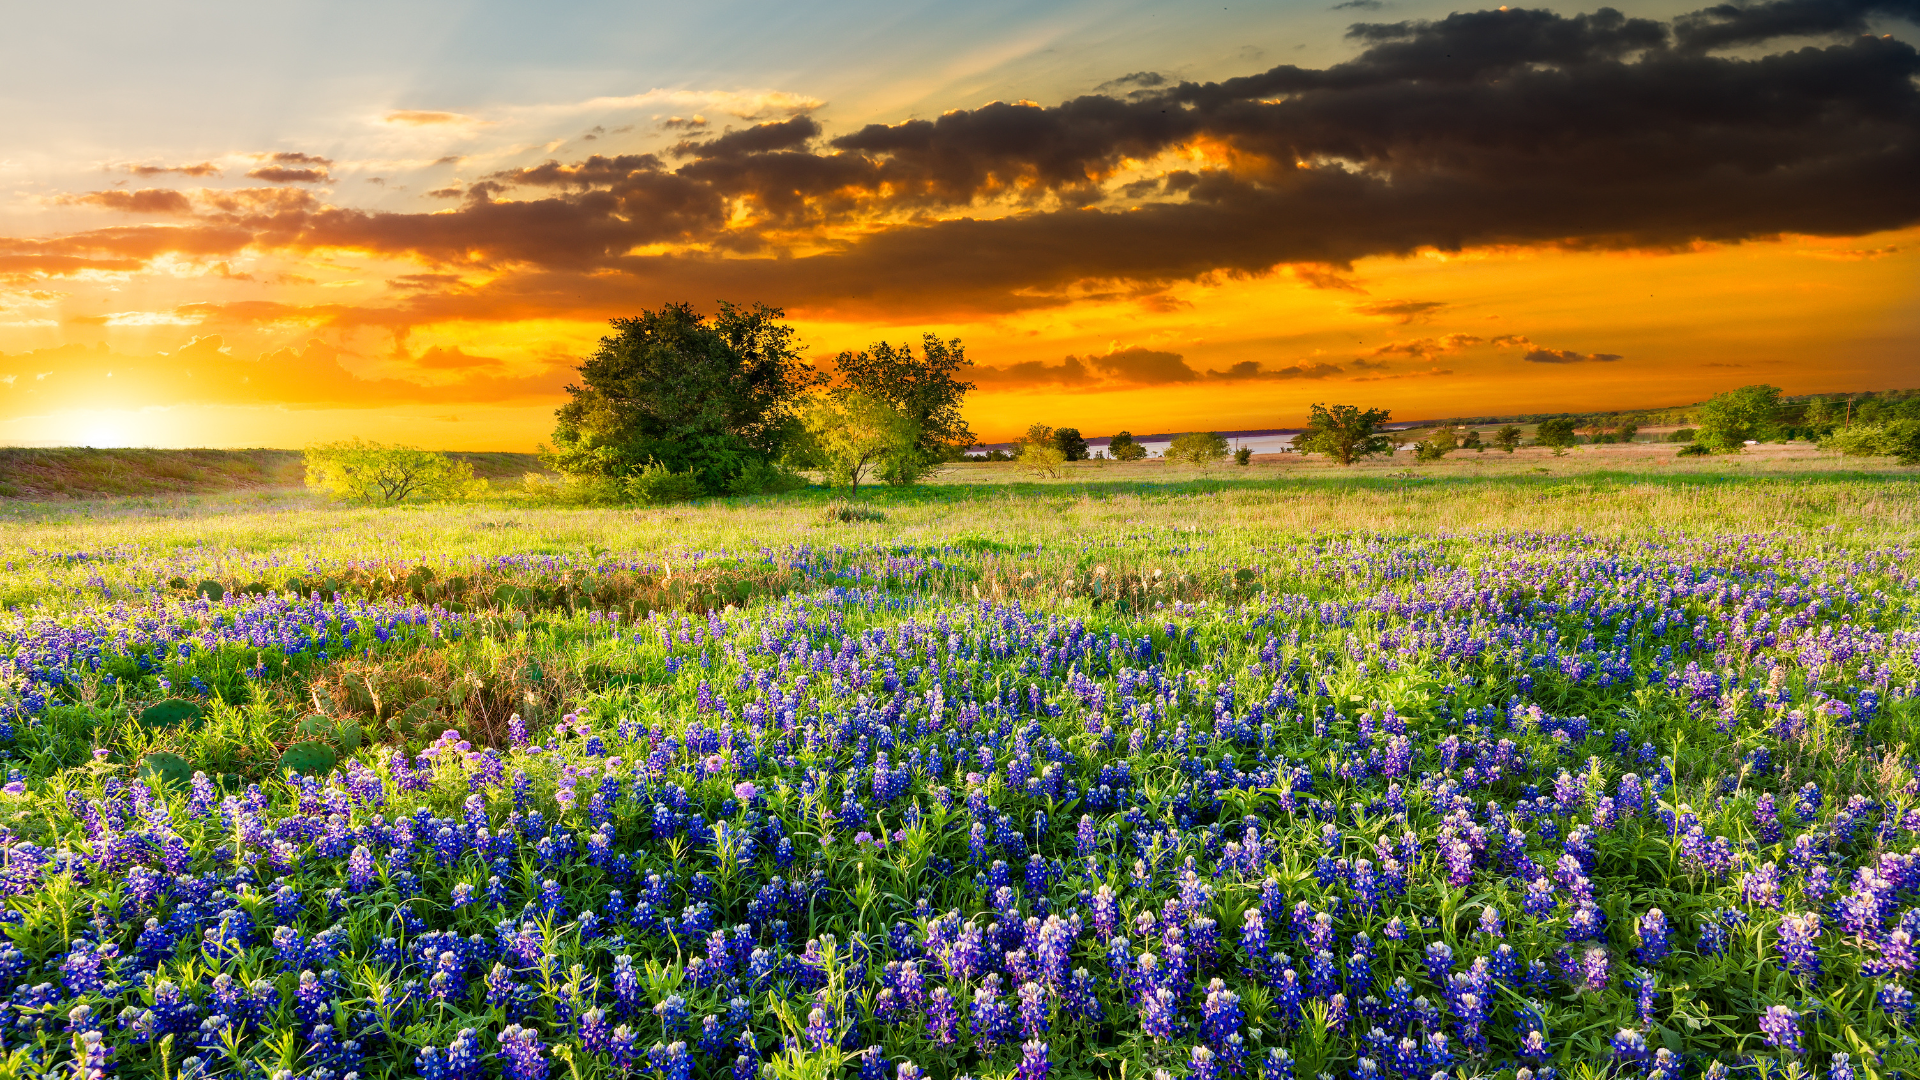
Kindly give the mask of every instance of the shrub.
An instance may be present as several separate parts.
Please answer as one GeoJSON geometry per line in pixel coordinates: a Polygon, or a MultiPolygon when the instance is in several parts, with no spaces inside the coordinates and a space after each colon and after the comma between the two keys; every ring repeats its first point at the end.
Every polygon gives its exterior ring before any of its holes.
{"type": "Polygon", "coordinates": [[[1502,427],[1497,431],[1494,437],[1494,444],[1509,454],[1513,453],[1520,444],[1523,437],[1522,429],[1515,425],[1510,424],[1502,427]]]}
{"type": "Polygon", "coordinates": [[[1822,448],[1836,450],[1848,456],[1889,456],[1897,458],[1900,465],[1920,465],[1920,419],[1898,419],[1883,424],[1861,425],[1838,429],[1821,442],[1822,448]]]}
{"type": "Polygon", "coordinates": [[[627,477],[623,483],[625,494],[631,501],[650,506],[686,501],[700,496],[704,492],[698,478],[692,471],[674,472],[658,461],[650,461],[638,471],[627,477]]]}
{"type": "Polygon", "coordinates": [[[1253,451],[1251,448],[1243,446],[1234,451],[1233,458],[1236,464],[1243,467],[1249,466],[1253,451]]]}
{"type": "Polygon", "coordinates": [[[809,481],[798,473],[769,462],[753,462],[729,481],[726,490],[729,495],[758,495],[781,494],[809,487],[809,481]]]}
{"type": "Polygon", "coordinates": [[[541,503],[566,507],[614,506],[623,503],[627,498],[623,483],[611,477],[589,475],[559,476],[537,473],[527,473],[522,479],[521,490],[524,494],[541,503]]]}
{"type": "Polygon", "coordinates": [[[1683,427],[1676,430],[1667,437],[1668,441],[1679,443],[1691,443],[1695,441],[1697,434],[1696,429],[1683,427]]]}
{"type": "Polygon", "coordinates": [[[1678,451],[1676,456],[1683,457],[1708,456],[1712,451],[1706,446],[1695,441],[1683,447],[1678,451]]]}
{"type": "Polygon", "coordinates": [[[309,446],[305,452],[307,486],[327,491],[334,498],[380,505],[470,497],[486,491],[487,483],[474,477],[470,463],[418,448],[356,439],[309,446]]]}
{"type": "Polygon", "coordinates": [[[1206,469],[1228,457],[1228,447],[1225,438],[1214,432],[1194,432],[1177,436],[1172,442],[1164,457],[1170,463],[1187,463],[1206,469]]]}
{"type": "Polygon", "coordinates": [[[1458,437],[1451,427],[1441,427],[1430,434],[1427,438],[1416,443],[1416,462],[1429,462],[1441,460],[1447,454],[1458,448],[1458,437]]]}

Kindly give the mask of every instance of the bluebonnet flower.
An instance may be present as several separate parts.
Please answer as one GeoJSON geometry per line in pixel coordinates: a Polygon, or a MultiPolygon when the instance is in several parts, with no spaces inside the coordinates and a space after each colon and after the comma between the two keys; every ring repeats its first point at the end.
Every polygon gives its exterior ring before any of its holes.
{"type": "Polygon", "coordinates": [[[1785,1005],[1771,1005],[1760,1019],[1760,1027],[1768,1045],[1793,1053],[1801,1052],[1799,1014],[1785,1005]]]}

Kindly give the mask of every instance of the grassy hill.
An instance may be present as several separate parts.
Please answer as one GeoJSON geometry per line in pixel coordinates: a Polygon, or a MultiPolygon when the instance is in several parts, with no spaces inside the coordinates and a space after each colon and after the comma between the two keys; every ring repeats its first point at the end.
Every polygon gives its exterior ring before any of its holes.
{"type": "MultiPolygon", "coordinates": [[[[0,498],[40,500],[218,492],[256,488],[297,487],[305,482],[300,451],[265,449],[231,450],[198,449],[194,450],[60,448],[0,448],[0,498]]],[[[476,475],[493,481],[514,481],[528,472],[545,472],[535,454],[475,452],[451,455],[472,463],[476,475]]]]}

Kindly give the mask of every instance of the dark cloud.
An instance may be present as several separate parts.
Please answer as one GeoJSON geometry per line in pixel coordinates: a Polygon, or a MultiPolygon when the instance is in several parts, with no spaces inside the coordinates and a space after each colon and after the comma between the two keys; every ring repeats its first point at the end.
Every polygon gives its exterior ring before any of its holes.
{"type": "Polygon", "coordinates": [[[268,160],[275,164],[295,166],[307,166],[325,169],[332,167],[334,160],[321,156],[298,152],[280,151],[268,155],[268,160]]]}
{"type": "Polygon", "coordinates": [[[1530,363],[1553,364],[1566,364],[1596,362],[1600,363],[1615,362],[1624,358],[1619,354],[1601,353],[1587,354],[1565,349],[1535,348],[1525,353],[1523,359],[1530,363]]]}
{"type": "MultiPolygon", "coordinates": [[[[1142,299],[1182,281],[1267,273],[1289,263],[1307,285],[1360,291],[1345,274],[1356,259],[1483,246],[1681,249],[1795,233],[1853,237],[1920,223],[1920,54],[1902,39],[1873,37],[1767,55],[1720,56],[1686,44],[1737,26],[1749,45],[1811,24],[1762,6],[1705,10],[1671,25],[1606,9],[1574,16],[1522,9],[1457,13],[1440,20],[1357,24],[1349,34],[1358,54],[1321,70],[1287,65],[1217,83],[1127,81],[1125,94],[1091,94],[1052,106],[1004,102],[826,137],[810,115],[686,142],[681,156],[620,155],[547,162],[445,190],[462,202],[439,213],[381,213],[320,204],[226,203],[174,228],[0,240],[0,258],[103,260],[336,247],[417,260],[430,272],[489,267],[487,286],[407,290],[394,307],[353,315],[325,308],[320,320],[499,319],[530,311],[603,313],[692,296],[761,299],[806,312],[875,315],[1013,312],[1094,297],[1142,299]]],[[[262,163],[274,183],[320,182],[332,162],[291,152],[262,163]]],[[[1417,318],[1397,302],[1379,302],[1381,318],[1417,318]]]]}
{"type": "Polygon", "coordinates": [[[1275,369],[1265,369],[1259,361],[1243,361],[1233,365],[1224,371],[1210,371],[1206,374],[1209,379],[1226,381],[1249,380],[1269,380],[1322,379],[1344,373],[1340,366],[1328,363],[1297,364],[1275,369]]]}
{"type": "Polygon", "coordinates": [[[1343,373],[1341,366],[1325,363],[1295,364],[1271,370],[1258,361],[1240,361],[1223,370],[1197,371],[1178,353],[1134,346],[1088,357],[1068,356],[1058,366],[1032,361],[1000,367],[975,367],[969,375],[978,385],[1003,387],[1052,385],[1121,388],[1166,386],[1206,382],[1273,381],[1326,378],[1343,373]]]}
{"type": "Polygon", "coordinates": [[[731,157],[798,149],[821,134],[822,128],[812,117],[803,115],[784,121],[764,123],[743,130],[733,131],[703,142],[682,142],[674,148],[675,155],[703,158],[731,157]]]}
{"type": "Polygon", "coordinates": [[[1789,36],[1859,35],[1869,31],[1868,18],[1877,14],[1920,23],[1920,0],[1773,0],[1754,4],[1719,4],[1681,17],[1675,21],[1676,42],[1681,49],[1704,50],[1757,43],[1789,36]]]}
{"type": "Polygon", "coordinates": [[[1381,0],[1344,0],[1334,5],[1328,10],[1378,10],[1386,6],[1381,0]]]}

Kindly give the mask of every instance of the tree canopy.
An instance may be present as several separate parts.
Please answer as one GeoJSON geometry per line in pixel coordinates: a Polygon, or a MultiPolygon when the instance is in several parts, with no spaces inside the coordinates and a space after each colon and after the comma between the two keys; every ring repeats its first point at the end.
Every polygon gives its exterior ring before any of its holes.
{"type": "Polygon", "coordinates": [[[654,461],[673,473],[690,472],[707,492],[721,492],[733,477],[776,459],[797,429],[797,407],[804,394],[824,380],[797,353],[794,330],[784,323],[781,309],[757,305],[747,309],[723,302],[714,316],[701,316],[688,303],[673,304],[610,322],[614,329],[579,366],[579,382],[566,388],[570,398],[558,411],[551,461],[562,471],[575,475],[627,477],[654,461]]]}
{"type": "Polygon", "coordinates": [[[1062,452],[1064,461],[1089,460],[1088,444],[1077,428],[1063,427],[1055,429],[1053,436],[1056,444],[1062,452]]]}
{"type": "Polygon", "coordinates": [[[1228,457],[1229,448],[1225,437],[1213,432],[1191,432],[1174,437],[1163,458],[1170,463],[1187,463],[1206,469],[1228,457]]]}
{"type": "Polygon", "coordinates": [[[958,459],[976,440],[961,411],[965,395],[975,387],[957,376],[971,364],[958,337],[946,342],[931,333],[925,333],[917,358],[910,343],[895,346],[883,340],[860,352],[841,352],[834,363],[846,387],[895,407],[916,430],[914,455],[895,455],[889,468],[911,470],[915,479],[931,464],[958,459]]]}
{"type": "Polygon", "coordinates": [[[855,495],[862,479],[874,473],[885,474],[889,462],[904,454],[913,454],[919,432],[909,417],[891,402],[854,389],[843,388],[811,398],[802,413],[802,422],[831,484],[848,486],[855,495]]]}
{"type": "Polygon", "coordinates": [[[1696,441],[1716,453],[1740,452],[1748,440],[1765,441],[1775,432],[1781,411],[1781,389],[1767,384],[1754,384],[1717,394],[1699,406],[1696,441]]]}
{"type": "Polygon", "coordinates": [[[1295,438],[1295,445],[1303,453],[1323,453],[1343,465],[1350,465],[1358,459],[1378,453],[1392,453],[1393,441],[1379,431],[1379,427],[1391,419],[1390,411],[1383,409],[1361,409],[1357,406],[1337,404],[1331,406],[1315,403],[1310,408],[1309,422],[1305,430],[1295,438]]]}
{"type": "Polygon", "coordinates": [[[1110,438],[1107,452],[1109,457],[1121,461],[1132,461],[1139,460],[1147,456],[1146,448],[1134,440],[1130,432],[1122,430],[1110,438]]]}
{"type": "Polygon", "coordinates": [[[484,490],[487,483],[474,477],[471,463],[410,446],[390,445],[356,439],[310,446],[303,452],[307,484],[338,499],[388,505],[409,501],[461,498],[484,490]]]}

